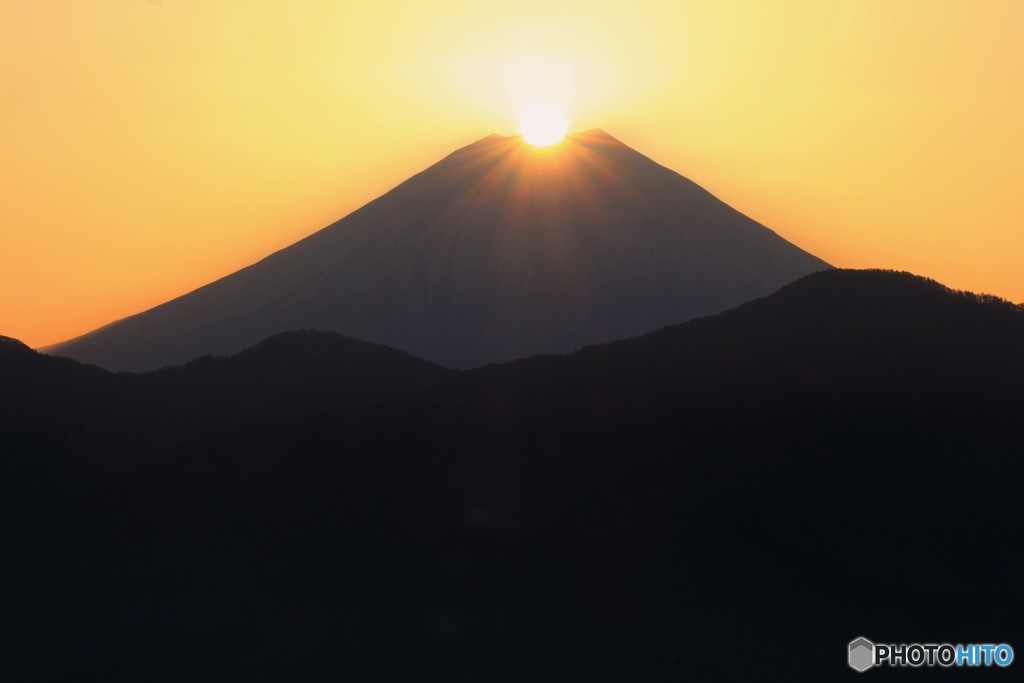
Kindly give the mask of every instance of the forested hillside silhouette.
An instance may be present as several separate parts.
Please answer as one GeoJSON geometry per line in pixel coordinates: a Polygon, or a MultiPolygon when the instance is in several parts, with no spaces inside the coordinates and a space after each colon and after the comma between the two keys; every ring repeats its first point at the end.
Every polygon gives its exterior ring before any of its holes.
{"type": "MultiPolygon", "coordinates": [[[[625,341],[456,373],[372,346],[384,365],[406,362],[407,387],[396,368],[387,392],[375,378],[345,384],[346,398],[329,394],[342,378],[336,374],[309,395],[275,404],[261,374],[296,388],[325,376],[312,361],[303,374],[283,370],[282,356],[335,339],[308,333],[277,339],[232,360],[206,360],[147,376],[116,375],[32,352],[10,341],[0,345],[4,390],[5,461],[6,511],[12,522],[14,661],[17,675],[85,680],[279,680],[289,675],[304,680],[739,680],[756,677],[819,681],[846,675],[845,643],[862,634],[880,642],[1020,642],[1024,548],[1020,540],[1024,311],[1006,301],[954,291],[907,273],[835,270],[814,274],[739,308],[625,341]],[[147,405],[165,412],[167,396],[196,397],[197,386],[239,397],[228,419],[219,397],[178,422],[147,414],[147,405]],[[135,426],[100,416],[130,404],[135,426]],[[176,382],[201,369],[207,383],[184,388],[176,382]],[[46,658],[59,645],[66,657],[46,658]]],[[[344,339],[345,353],[370,353],[367,346],[344,339]]]]}

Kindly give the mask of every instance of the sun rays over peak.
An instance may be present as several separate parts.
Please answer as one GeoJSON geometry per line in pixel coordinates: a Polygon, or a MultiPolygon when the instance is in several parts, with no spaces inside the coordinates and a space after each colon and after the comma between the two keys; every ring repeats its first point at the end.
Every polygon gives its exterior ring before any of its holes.
{"type": "Polygon", "coordinates": [[[525,141],[534,146],[544,147],[553,145],[561,141],[568,132],[569,123],[565,113],[553,105],[546,103],[540,103],[529,106],[522,111],[519,117],[519,129],[525,141]]]}

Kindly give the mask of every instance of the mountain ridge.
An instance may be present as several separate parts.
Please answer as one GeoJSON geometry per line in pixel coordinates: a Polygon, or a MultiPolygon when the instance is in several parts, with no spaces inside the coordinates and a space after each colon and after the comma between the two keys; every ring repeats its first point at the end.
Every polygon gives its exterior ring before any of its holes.
{"type": "MultiPolygon", "coordinates": [[[[19,624],[10,668],[30,679],[92,672],[93,680],[223,680],[225,670],[273,681],[300,670],[306,680],[356,678],[462,680],[679,680],[682,660],[699,679],[756,679],[782,642],[802,642],[807,654],[785,670],[789,680],[827,681],[845,674],[845,644],[859,632],[889,643],[984,632],[1004,643],[1020,640],[1024,546],[1020,541],[1024,379],[1024,309],[993,297],[960,293],[903,272],[827,270],[731,310],[626,340],[465,371],[432,373],[423,391],[339,407],[318,402],[268,418],[258,404],[225,421],[215,400],[182,421],[153,419],[144,412],[160,405],[128,397],[145,411],[125,415],[117,401],[89,400],[80,405],[24,400],[41,373],[0,384],[10,405],[32,408],[36,421],[0,409],[5,473],[0,482],[11,524],[11,564],[19,601],[4,615],[19,624]],[[56,640],[82,654],[65,662],[43,656],[56,640]],[[174,650],[174,671],[153,670],[169,647],[174,650]]],[[[48,384],[58,396],[75,386],[80,363],[28,353],[38,365],[62,369],[48,384]]],[[[291,357],[320,334],[301,333],[258,352],[291,357]]],[[[108,381],[168,378],[179,371],[121,376],[90,368],[108,381]]]]}
{"type": "MultiPolygon", "coordinates": [[[[256,402],[226,421],[219,405],[187,390],[199,413],[167,420],[159,401],[88,397],[77,405],[53,400],[78,384],[77,373],[164,391],[143,381],[170,378],[182,369],[138,376],[114,375],[69,360],[20,351],[11,364],[38,368],[17,383],[3,382],[0,397],[37,418],[0,409],[5,474],[0,483],[11,525],[10,562],[19,601],[4,614],[18,625],[8,668],[30,680],[64,675],[77,680],[221,680],[243,670],[257,680],[357,678],[451,680],[680,680],[680,660],[700,680],[756,679],[782,642],[802,642],[808,654],[786,677],[816,682],[844,676],[846,643],[859,632],[891,643],[932,637],[928,633],[993,633],[1000,643],[1020,640],[1024,546],[1016,540],[1024,509],[1019,492],[1024,394],[1024,310],[1005,300],[956,292],[904,272],[832,270],[812,274],[773,295],[635,338],[460,372],[430,372],[429,386],[380,401],[318,402],[267,415],[256,402]],[[45,376],[43,365],[59,369],[38,402],[23,393],[45,376]],[[83,654],[65,661],[43,656],[56,641],[83,654]],[[155,671],[172,643],[175,669],[155,671]]],[[[257,352],[287,358],[328,338],[300,333],[257,352]]]]}

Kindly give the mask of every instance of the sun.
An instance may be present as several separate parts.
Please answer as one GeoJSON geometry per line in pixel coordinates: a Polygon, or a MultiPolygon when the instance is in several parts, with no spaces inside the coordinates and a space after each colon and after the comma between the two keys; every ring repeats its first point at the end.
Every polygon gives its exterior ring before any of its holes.
{"type": "Polygon", "coordinates": [[[527,107],[521,114],[519,120],[519,129],[524,139],[530,144],[536,146],[548,146],[553,145],[561,141],[568,131],[568,120],[564,112],[549,104],[537,104],[527,107]]]}

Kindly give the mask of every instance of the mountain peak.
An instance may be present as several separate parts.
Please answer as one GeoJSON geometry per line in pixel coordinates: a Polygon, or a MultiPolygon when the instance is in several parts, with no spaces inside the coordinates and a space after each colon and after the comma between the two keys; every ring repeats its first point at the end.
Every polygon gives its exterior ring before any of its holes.
{"type": "MultiPolygon", "coordinates": [[[[625,147],[629,147],[601,128],[592,128],[587,130],[570,133],[565,136],[565,140],[584,144],[603,143],[625,147]]],[[[487,145],[506,141],[527,147],[531,149],[541,149],[551,151],[564,150],[564,146],[557,146],[536,148],[525,141],[521,134],[505,135],[497,133],[492,133],[468,145],[464,149],[487,145]]]]}
{"type": "Polygon", "coordinates": [[[497,133],[492,133],[474,142],[470,146],[500,141],[506,139],[507,136],[502,135],[497,133]]]}
{"type": "Polygon", "coordinates": [[[2,335],[0,335],[0,348],[4,348],[6,349],[22,347],[26,349],[30,348],[20,341],[20,340],[2,335]]]}
{"type": "Polygon", "coordinates": [[[596,141],[601,140],[624,146],[626,145],[616,138],[600,128],[593,128],[587,130],[571,134],[567,137],[578,140],[583,140],[596,141]]]}
{"type": "Polygon", "coordinates": [[[32,349],[17,339],[0,335],[0,357],[6,358],[23,357],[34,355],[32,349]]]}

